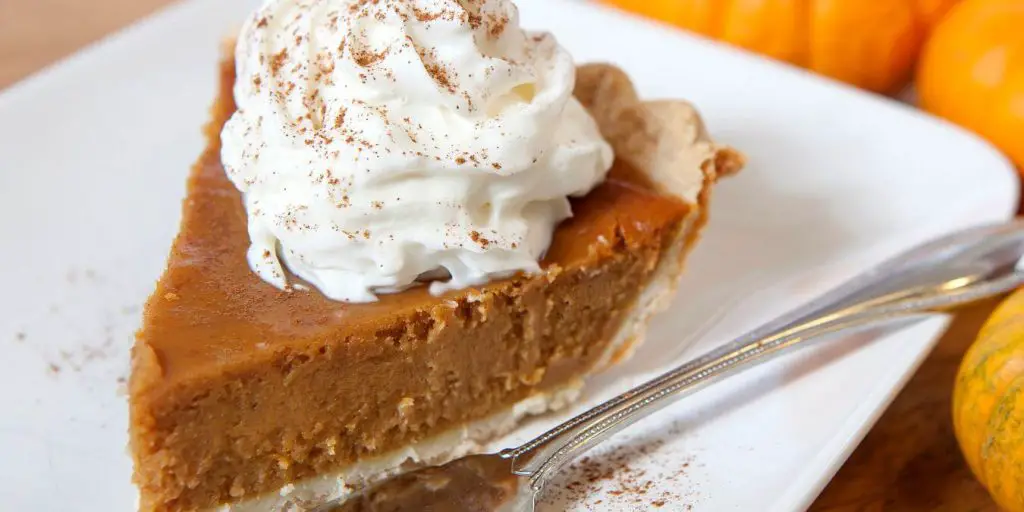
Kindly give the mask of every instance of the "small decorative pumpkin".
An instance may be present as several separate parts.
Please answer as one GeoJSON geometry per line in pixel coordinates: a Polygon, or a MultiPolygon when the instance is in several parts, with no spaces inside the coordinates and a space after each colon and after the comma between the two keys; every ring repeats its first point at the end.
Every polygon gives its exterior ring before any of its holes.
{"type": "Polygon", "coordinates": [[[611,4],[814,71],[857,86],[881,93],[895,93],[909,81],[921,46],[933,22],[958,0],[613,0],[605,0],[611,4]]]}
{"type": "Polygon", "coordinates": [[[1020,168],[1024,169],[1024,0],[966,0],[951,10],[943,21],[937,25],[924,50],[917,76],[917,85],[921,106],[925,109],[974,131],[1004,151],[1020,168]]]}
{"type": "Polygon", "coordinates": [[[953,417],[956,436],[967,461],[973,472],[1001,507],[1009,512],[1024,512],[1024,290],[1020,290],[1009,297],[993,314],[983,327],[976,341],[967,353],[961,365],[954,392],[953,417]]]}

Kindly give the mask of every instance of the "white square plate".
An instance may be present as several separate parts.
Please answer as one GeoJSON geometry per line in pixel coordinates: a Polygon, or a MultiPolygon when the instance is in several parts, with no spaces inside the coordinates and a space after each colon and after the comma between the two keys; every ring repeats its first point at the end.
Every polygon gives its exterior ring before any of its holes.
{"type": "MultiPolygon", "coordinates": [[[[240,21],[252,3],[191,0],[171,8],[6,91],[0,99],[0,312],[0,509],[15,510],[131,511],[136,499],[126,445],[126,408],[123,381],[140,306],[161,270],[176,227],[186,173],[204,145],[200,130],[213,97],[220,39],[240,21]]],[[[592,381],[586,390],[588,404],[735,336],[807,300],[896,251],[945,231],[1010,217],[1017,198],[1016,178],[1007,162],[989,146],[963,132],[902,105],[677,32],[581,3],[519,0],[525,26],[551,29],[579,60],[608,60],[626,67],[646,97],[687,97],[702,109],[714,136],[747,152],[750,168],[720,187],[707,236],[695,254],[673,310],[657,319],[647,342],[630,362],[592,381]]],[[[566,476],[548,497],[546,510],[619,510],[786,511],[806,508],[933,345],[945,322],[937,319],[877,340],[863,338],[832,341],[735,378],[660,413],[566,476]]],[[[566,416],[536,420],[500,444],[512,443],[566,416]]]]}

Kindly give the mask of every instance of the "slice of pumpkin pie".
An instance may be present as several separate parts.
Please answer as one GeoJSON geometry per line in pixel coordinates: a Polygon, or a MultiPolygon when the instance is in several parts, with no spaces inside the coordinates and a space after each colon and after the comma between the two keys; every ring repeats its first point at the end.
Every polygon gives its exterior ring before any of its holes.
{"type": "Polygon", "coordinates": [[[608,64],[576,67],[550,35],[521,31],[514,5],[505,0],[418,1],[270,0],[249,19],[221,68],[221,86],[208,129],[209,145],[190,174],[181,225],[165,271],[147,305],[133,352],[130,388],[130,436],[141,510],[304,510],[387,474],[464,455],[512,428],[524,417],[560,407],[575,398],[585,376],[623,358],[640,340],[649,317],[668,304],[687,255],[705,224],[711,188],[719,177],[739,170],[743,160],[734,150],[710,142],[695,109],[681,101],[640,102],[625,74],[608,64]]]}

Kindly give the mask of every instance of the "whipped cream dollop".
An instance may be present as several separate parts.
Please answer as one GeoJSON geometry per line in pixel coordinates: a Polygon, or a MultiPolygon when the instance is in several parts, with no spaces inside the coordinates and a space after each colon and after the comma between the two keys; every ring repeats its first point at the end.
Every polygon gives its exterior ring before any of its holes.
{"type": "Polygon", "coordinates": [[[222,130],[222,159],[228,176],[243,194],[251,243],[247,260],[259,277],[282,289],[289,285],[282,265],[332,299],[355,302],[375,301],[376,294],[402,290],[431,275],[430,292],[437,294],[520,272],[536,272],[557,224],[572,214],[567,197],[585,194],[603,179],[614,158],[592,118],[572,95],[576,66],[550,34],[522,31],[514,3],[506,0],[269,0],[244,24],[236,50],[235,112],[222,130]]]}

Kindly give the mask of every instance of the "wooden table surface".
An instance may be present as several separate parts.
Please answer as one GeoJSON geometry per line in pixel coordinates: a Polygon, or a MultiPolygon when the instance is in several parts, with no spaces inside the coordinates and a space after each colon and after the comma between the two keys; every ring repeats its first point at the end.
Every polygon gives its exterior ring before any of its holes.
{"type": "MultiPolygon", "coordinates": [[[[949,408],[952,382],[961,356],[995,302],[991,301],[963,311],[937,348],[811,508],[814,512],[938,511],[961,512],[997,512],[996,508],[970,474],[960,456],[951,429],[949,408]]],[[[5,87],[89,43],[170,2],[166,0],[0,0],[0,89],[5,87]]]]}

